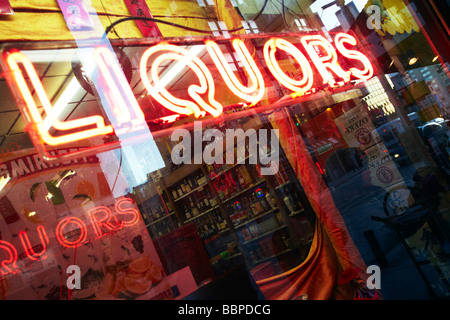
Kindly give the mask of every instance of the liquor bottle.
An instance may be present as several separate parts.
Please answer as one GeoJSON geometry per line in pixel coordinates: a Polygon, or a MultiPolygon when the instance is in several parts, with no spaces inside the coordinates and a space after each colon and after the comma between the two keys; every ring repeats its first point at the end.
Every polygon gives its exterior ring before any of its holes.
{"type": "Polygon", "coordinates": [[[183,195],[184,194],[187,192],[186,189],[184,182],[184,181],[183,179],[180,183],[180,187],[183,195]]]}
{"type": "Polygon", "coordinates": [[[284,195],[283,201],[285,204],[287,208],[290,212],[291,213],[295,212],[295,211],[286,192],[285,193],[285,197],[284,195]]]}
{"type": "Polygon", "coordinates": [[[197,187],[195,186],[194,185],[191,177],[188,177],[187,181],[188,181],[189,190],[192,190],[197,187]]]}
{"type": "Polygon", "coordinates": [[[192,201],[192,197],[189,197],[189,201],[191,210],[194,216],[198,215],[199,212],[198,209],[195,204],[193,200],[192,201]]]}
{"type": "Polygon", "coordinates": [[[262,189],[258,189],[256,192],[256,196],[259,201],[260,202],[262,207],[264,211],[267,211],[271,209],[271,208],[267,202],[266,198],[262,189]]]}
{"type": "Polygon", "coordinates": [[[240,185],[241,189],[245,189],[247,186],[247,184],[244,178],[244,177],[240,171],[239,169],[237,172],[237,176],[238,184],[240,185]]]}
{"type": "Polygon", "coordinates": [[[177,187],[178,198],[179,197],[183,196],[183,192],[180,185],[177,187]]]}
{"type": "Polygon", "coordinates": [[[248,171],[245,165],[243,165],[239,167],[239,171],[240,171],[245,181],[247,186],[251,184],[252,182],[252,180],[248,171]]]}
{"type": "Polygon", "coordinates": [[[186,219],[190,219],[191,217],[191,213],[190,213],[187,201],[185,199],[184,203],[184,207],[186,219]]]}
{"type": "Polygon", "coordinates": [[[274,198],[269,192],[266,192],[266,193],[265,197],[267,202],[271,208],[271,209],[275,209],[277,205],[276,206],[276,202],[274,198]]]}
{"type": "Polygon", "coordinates": [[[179,195],[178,194],[177,190],[174,188],[173,190],[172,188],[172,193],[173,199],[177,199],[179,195]]]}
{"type": "Polygon", "coordinates": [[[194,199],[195,203],[197,206],[200,212],[204,212],[206,210],[206,206],[204,201],[201,197],[200,193],[199,192],[195,192],[194,195],[194,199]]]}

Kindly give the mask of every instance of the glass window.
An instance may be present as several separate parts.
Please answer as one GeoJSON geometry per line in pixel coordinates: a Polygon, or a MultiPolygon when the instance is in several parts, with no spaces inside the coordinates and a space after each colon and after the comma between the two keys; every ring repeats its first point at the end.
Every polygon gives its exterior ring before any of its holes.
{"type": "Polygon", "coordinates": [[[0,20],[2,68],[0,112],[0,298],[7,299],[343,299],[436,299],[450,296],[450,202],[449,51],[447,37],[441,18],[449,3],[396,0],[368,1],[231,1],[198,1],[121,1],[114,5],[93,1],[64,11],[66,3],[10,6],[10,18],[0,20]],[[26,28],[20,21],[35,21],[35,25],[26,28]]]}

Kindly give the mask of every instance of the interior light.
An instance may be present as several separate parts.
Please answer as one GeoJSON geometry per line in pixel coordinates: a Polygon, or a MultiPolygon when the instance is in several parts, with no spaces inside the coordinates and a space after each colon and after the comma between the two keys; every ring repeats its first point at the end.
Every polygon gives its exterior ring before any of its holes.
{"type": "Polygon", "coordinates": [[[4,188],[11,178],[9,175],[8,176],[4,176],[0,177],[0,191],[4,188]]]}
{"type": "Polygon", "coordinates": [[[397,158],[401,155],[398,154],[395,154],[394,157],[397,158]]]}
{"type": "Polygon", "coordinates": [[[412,65],[415,64],[418,60],[418,58],[416,57],[414,57],[410,59],[408,63],[410,64],[408,65],[412,65]]]}
{"type": "Polygon", "coordinates": [[[438,58],[438,56],[435,56],[432,61],[433,62],[435,62],[438,58]]]}

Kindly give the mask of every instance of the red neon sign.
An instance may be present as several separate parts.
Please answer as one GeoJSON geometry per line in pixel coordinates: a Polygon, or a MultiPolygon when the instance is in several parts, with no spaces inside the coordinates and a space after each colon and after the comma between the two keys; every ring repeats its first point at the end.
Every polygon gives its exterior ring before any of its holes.
{"type": "Polygon", "coordinates": [[[49,243],[49,239],[46,232],[44,227],[40,224],[37,228],[37,230],[41,244],[42,244],[43,248],[40,252],[36,253],[32,246],[31,245],[29,238],[26,232],[22,230],[19,234],[19,237],[26,254],[30,259],[35,261],[38,260],[45,258],[45,254],[47,249],[47,244],[49,243]]]}
{"type": "MultiPolygon", "coordinates": [[[[112,211],[108,208],[103,206],[95,207],[88,211],[88,215],[91,221],[91,227],[95,235],[94,239],[107,235],[124,227],[132,227],[138,223],[140,218],[139,211],[131,205],[134,203],[132,199],[124,197],[119,199],[115,204],[116,215],[112,217],[112,211]]],[[[89,227],[81,218],[68,216],[59,221],[55,229],[56,239],[61,246],[65,248],[75,248],[88,242],[89,227]]],[[[40,243],[38,246],[33,246],[26,231],[19,232],[19,236],[22,247],[27,257],[34,261],[46,259],[47,249],[50,241],[44,226],[40,224],[36,229],[40,243]],[[40,252],[36,252],[36,248],[41,248],[40,252]]],[[[16,247],[12,244],[4,240],[0,240],[0,257],[4,258],[0,262],[0,276],[17,273],[19,269],[17,265],[18,255],[16,247]]]]}
{"type": "Polygon", "coordinates": [[[8,54],[4,58],[13,78],[17,88],[26,106],[26,111],[37,134],[44,143],[51,145],[60,145],[70,142],[82,140],[91,137],[111,133],[113,130],[111,126],[106,126],[103,117],[99,115],[82,118],[63,122],[59,120],[47,95],[32,63],[23,53],[15,51],[8,54]],[[49,127],[42,117],[34,100],[32,94],[23,74],[19,66],[19,62],[23,67],[44,109],[47,116],[51,122],[49,127]],[[93,125],[95,128],[83,130],[57,137],[50,135],[49,130],[50,126],[62,131],[68,131],[87,127],[93,125]]]}
{"type": "MultiPolygon", "coordinates": [[[[209,40],[196,46],[196,54],[180,46],[163,42],[148,48],[141,57],[139,75],[148,93],[165,108],[179,114],[201,117],[207,114],[217,117],[223,113],[223,105],[215,99],[216,85],[213,75],[205,63],[197,56],[204,48],[227,87],[237,97],[253,105],[258,104],[264,95],[266,88],[262,74],[244,42],[239,39],[233,39],[232,44],[234,52],[241,62],[243,70],[248,78],[248,85],[243,85],[229,65],[221,48],[215,41],[209,40]],[[181,99],[173,95],[167,88],[168,84],[178,76],[179,70],[186,67],[194,73],[193,82],[186,88],[190,99],[181,99]],[[161,77],[159,67],[166,66],[168,62],[175,62],[175,67],[161,77]]],[[[32,63],[26,55],[16,50],[3,53],[3,63],[7,70],[9,82],[23,104],[23,110],[32,130],[39,138],[40,143],[54,146],[104,135],[126,133],[146,126],[142,112],[127,81],[126,80],[114,55],[108,48],[100,46],[93,50],[93,59],[98,69],[99,78],[103,84],[102,93],[106,98],[110,124],[106,125],[106,121],[102,116],[98,115],[67,121],[60,121],[47,95],[32,63]],[[52,136],[49,132],[49,121],[45,121],[39,112],[23,73],[20,64],[23,68],[44,109],[52,127],[67,134],[52,136]]],[[[338,33],[332,43],[320,35],[306,35],[298,37],[299,44],[295,45],[285,39],[271,38],[266,41],[263,48],[264,61],[271,75],[283,86],[291,91],[293,96],[299,96],[312,91],[315,79],[314,68],[322,79],[322,83],[335,87],[349,82],[351,78],[366,80],[373,76],[374,70],[368,58],[361,52],[354,48],[357,44],[356,38],[346,33],[338,33]],[[280,66],[276,53],[282,51],[292,57],[299,66],[298,79],[288,76],[280,66]],[[360,66],[344,70],[338,61],[340,56],[360,66]]]]}

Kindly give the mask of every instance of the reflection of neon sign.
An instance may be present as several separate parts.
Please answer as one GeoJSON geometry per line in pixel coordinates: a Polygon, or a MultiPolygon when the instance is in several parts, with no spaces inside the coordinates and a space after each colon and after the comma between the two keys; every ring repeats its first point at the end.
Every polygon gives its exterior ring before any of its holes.
{"type": "MultiPolygon", "coordinates": [[[[115,207],[116,215],[113,215],[110,209],[103,206],[93,208],[87,212],[95,235],[94,239],[105,236],[119,230],[124,227],[131,227],[138,223],[140,215],[138,210],[128,205],[134,202],[129,198],[121,198],[116,202],[115,207]]],[[[88,239],[89,228],[81,218],[68,216],[59,221],[55,229],[56,239],[60,245],[66,248],[75,248],[86,243],[88,239]]],[[[27,257],[34,261],[42,260],[46,258],[47,248],[49,243],[49,239],[44,226],[40,225],[36,228],[40,244],[39,246],[33,246],[26,231],[20,231],[19,236],[24,251],[27,257]],[[41,249],[37,253],[36,247],[41,249]]],[[[2,240],[0,242],[0,256],[5,257],[1,262],[0,267],[0,275],[4,275],[18,272],[17,260],[18,256],[17,249],[9,242],[2,240]]]]}
{"type": "MultiPolygon", "coordinates": [[[[106,125],[103,117],[98,115],[67,121],[60,121],[57,117],[31,61],[22,53],[15,50],[7,52],[3,55],[3,62],[12,75],[10,81],[24,103],[24,110],[33,130],[44,144],[59,145],[98,136],[114,133],[118,135],[122,133],[138,131],[145,125],[143,115],[130,87],[123,76],[113,53],[107,47],[98,47],[93,50],[93,59],[98,67],[99,79],[102,83],[102,93],[106,98],[107,106],[111,112],[111,125],[106,125]],[[59,136],[52,136],[44,122],[31,93],[32,92],[19,65],[23,66],[26,74],[54,128],[67,133],[59,136]]],[[[351,78],[365,80],[373,76],[373,68],[368,58],[361,52],[350,48],[357,45],[357,40],[351,35],[339,32],[334,38],[334,45],[321,35],[307,35],[299,37],[300,44],[295,45],[284,39],[274,38],[267,40],[264,46],[263,55],[269,71],[280,84],[291,91],[293,96],[299,96],[311,91],[315,78],[312,66],[317,70],[323,84],[327,84],[333,87],[349,82],[351,78]],[[287,75],[280,66],[276,52],[283,52],[292,57],[299,66],[297,79],[287,75]],[[338,62],[339,55],[358,64],[361,68],[352,67],[345,71],[338,62]]],[[[208,114],[219,116],[223,111],[223,105],[215,99],[216,86],[212,73],[201,59],[182,47],[164,42],[148,48],[140,59],[140,77],[149,94],[163,106],[176,113],[200,117],[208,114]],[[180,62],[195,74],[194,83],[187,86],[189,100],[177,98],[166,89],[167,81],[159,78],[160,66],[171,61],[180,62]]],[[[256,62],[248,50],[243,40],[236,39],[231,42],[235,53],[241,62],[248,79],[248,85],[243,85],[229,65],[219,45],[210,39],[204,45],[217,70],[227,86],[233,94],[252,105],[258,104],[263,97],[266,89],[263,77],[256,62]]],[[[178,74],[176,69],[172,81],[178,74]]]]}

